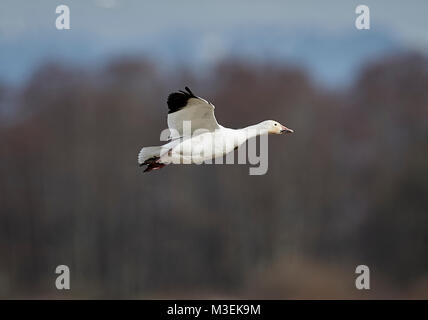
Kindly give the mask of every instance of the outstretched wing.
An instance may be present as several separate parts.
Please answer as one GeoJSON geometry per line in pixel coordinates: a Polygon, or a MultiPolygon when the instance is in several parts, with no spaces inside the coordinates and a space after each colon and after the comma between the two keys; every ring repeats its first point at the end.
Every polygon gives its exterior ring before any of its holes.
{"type": "Polygon", "coordinates": [[[214,114],[214,105],[202,98],[195,96],[189,88],[185,87],[186,91],[182,91],[171,93],[168,97],[167,103],[169,108],[167,123],[168,121],[168,126],[171,132],[171,138],[173,139],[193,134],[195,130],[204,129],[209,131],[213,131],[220,128],[214,114]],[[190,123],[191,129],[189,133],[187,129],[183,131],[186,121],[188,126],[190,123]]]}

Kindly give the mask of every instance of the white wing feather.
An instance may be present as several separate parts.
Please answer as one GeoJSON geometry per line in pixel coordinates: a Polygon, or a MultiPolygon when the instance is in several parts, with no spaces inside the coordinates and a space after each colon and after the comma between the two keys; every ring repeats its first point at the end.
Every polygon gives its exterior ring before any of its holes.
{"type": "Polygon", "coordinates": [[[171,133],[171,139],[191,135],[197,130],[203,129],[209,131],[214,131],[220,128],[215,117],[214,112],[215,107],[210,103],[204,99],[197,97],[195,98],[190,98],[185,107],[175,112],[168,114],[167,122],[171,133]],[[187,128],[185,121],[189,121],[187,124],[187,128]],[[191,130],[186,129],[190,126],[191,130]]]}

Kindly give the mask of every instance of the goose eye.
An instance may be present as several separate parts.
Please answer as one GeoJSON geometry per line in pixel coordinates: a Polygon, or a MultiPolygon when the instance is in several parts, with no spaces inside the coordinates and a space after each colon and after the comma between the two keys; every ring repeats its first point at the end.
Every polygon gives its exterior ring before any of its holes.
{"type": "Polygon", "coordinates": [[[274,125],[277,126],[276,122],[274,125]]]}

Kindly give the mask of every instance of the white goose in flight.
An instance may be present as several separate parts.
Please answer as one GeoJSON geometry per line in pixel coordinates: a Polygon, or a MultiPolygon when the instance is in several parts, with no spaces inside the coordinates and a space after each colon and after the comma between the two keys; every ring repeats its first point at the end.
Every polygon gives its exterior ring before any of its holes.
{"type": "Polygon", "coordinates": [[[255,125],[240,129],[236,129],[226,128],[218,124],[214,114],[214,105],[206,100],[193,94],[193,92],[186,86],[184,91],[174,92],[169,95],[167,102],[169,111],[167,120],[170,133],[169,141],[165,145],[142,148],[138,156],[138,162],[140,166],[147,166],[144,172],[159,169],[170,163],[201,163],[204,161],[220,157],[232,151],[251,138],[259,135],[268,134],[274,134],[291,133],[294,131],[273,120],[267,120],[255,125]]]}

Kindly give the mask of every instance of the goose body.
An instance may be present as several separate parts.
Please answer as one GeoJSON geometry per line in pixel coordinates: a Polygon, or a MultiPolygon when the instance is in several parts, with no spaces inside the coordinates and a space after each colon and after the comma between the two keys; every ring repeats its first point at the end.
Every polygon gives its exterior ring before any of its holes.
{"type": "Polygon", "coordinates": [[[221,157],[237,148],[251,138],[259,135],[268,134],[277,134],[293,132],[293,130],[289,129],[275,121],[269,120],[241,129],[233,129],[224,127],[218,124],[214,114],[214,105],[202,98],[195,96],[187,86],[185,91],[174,92],[170,94],[167,102],[169,110],[168,117],[168,125],[170,132],[169,140],[166,144],[156,147],[148,147],[142,148],[138,156],[138,162],[140,166],[148,165],[144,172],[159,169],[171,163],[177,164],[182,163],[186,164],[194,163],[199,164],[205,161],[216,158],[221,157]]]}

